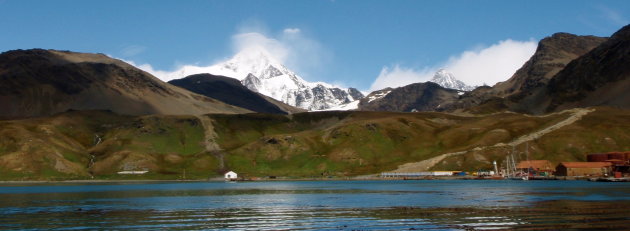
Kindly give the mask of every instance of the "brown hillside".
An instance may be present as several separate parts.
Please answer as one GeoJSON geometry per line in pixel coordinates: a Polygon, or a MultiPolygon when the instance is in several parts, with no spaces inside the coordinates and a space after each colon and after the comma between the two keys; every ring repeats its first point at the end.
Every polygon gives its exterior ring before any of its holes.
{"type": "Polygon", "coordinates": [[[591,36],[580,36],[567,33],[557,33],[545,38],[540,41],[534,54],[511,78],[504,82],[497,83],[493,88],[493,92],[500,97],[504,97],[512,94],[530,90],[536,87],[544,85],[555,75],[559,72],[571,61],[585,54],[608,39],[606,38],[591,36]]]}
{"type": "Polygon", "coordinates": [[[93,109],[104,110],[110,110],[116,113],[134,115],[159,114],[193,114],[216,113],[242,113],[250,111],[244,109],[225,104],[219,101],[178,88],[165,83],[149,74],[119,60],[113,59],[101,54],[92,54],[50,50],[34,49],[32,50],[18,50],[5,52],[0,55],[0,104],[3,109],[0,113],[0,118],[15,118],[45,116],[69,110],[89,110],[93,109]]]}

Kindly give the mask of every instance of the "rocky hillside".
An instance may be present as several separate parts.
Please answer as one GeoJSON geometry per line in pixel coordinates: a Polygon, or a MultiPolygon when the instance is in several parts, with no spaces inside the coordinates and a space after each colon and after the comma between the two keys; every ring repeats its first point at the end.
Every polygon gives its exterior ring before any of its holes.
{"type": "Polygon", "coordinates": [[[578,107],[601,106],[611,106],[623,108],[630,108],[630,64],[630,26],[626,26],[608,38],[589,36],[579,36],[566,33],[557,33],[540,41],[535,53],[511,78],[492,87],[479,87],[474,90],[458,96],[446,93],[434,94],[426,88],[411,85],[403,87],[406,97],[389,95],[396,90],[386,89],[371,94],[358,105],[360,110],[407,111],[412,110],[462,112],[481,114],[498,112],[507,110],[535,114],[541,114],[578,107]],[[411,102],[415,103],[414,107],[409,106],[411,102]],[[390,101],[382,101],[386,98],[390,101]]]}
{"type": "Polygon", "coordinates": [[[241,82],[233,78],[208,74],[197,74],[178,79],[167,82],[190,91],[196,93],[221,101],[228,104],[247,109],[255,112],[277,114],[285,114],[304,111],[290,106],[274,100],[270,103],[270,98],[250,90],[241,84],[241,82]]]}
{"type": "Polygon", "coordinates": [[[506,81],[498,83],[493,87],[493,92],[496,96],[503,97],[511,95],[516,93],[525,92],[546,84],[554,76],[563,69],[568,63],[590,51],[608,39],[606,38],[591,36],[580,36],[567,33],[557,33],[545,38],[539,42],[535,53],[511,78],[506,81]]]}
{"type": "Polygon", "coordinates": [[[630,88],[628,49],[628,25],[617,32],[609,38],[602,38],[591,36],[578,36],[565,33],[558,33],[541,41],[537,50],[530,60],[523,65],[509,80],[499,83],[492,87],[478,88],[471,92],[466,93],[453,103],[443,106],[442,110],[454,112],[490,113],[507,110],[535,114],[540,114],[577,107],[600,106],[604,105],[625,108],[630,108],[629,92],[630,88]]]}
{"type": "Polygon", "coordinates": [[[0,104],[3,108],[0,112],[0,117],[7,118],[13,118],[45,116],[69,110],[87,110],[91,109],[108,110],[122,114],[136,115],[157,114],[194,114],[217,113],[239,113],[250,112],[248,110],[226,104],[214,99],[199,95],[165,83],[151,75],[119,60],[113,59],[101,54],[80,53],[64,51],[34,49],[9,51],[0,54],[0,104]]]}
{"type": "Polygon", "coordinates": [[[389,88],[373,92],[361,100],[358,106],[358,110],[363,111],[390,111],[401,112],[424,111],[433,111],[440,110],[441,106],[444,105],[455,102],[459,98],[458,90],[444,88],[437,84],[432,82],[428,82],[424,83],[417,83],[393,89],[389,88]]]}
{"type": "Polygon", "coordinates": [[[534,113],[541,113],[562,110],[569,108],[605,105],[623,108],[630,108],[630,24],[614,34],[606,41],[589,52],[572,61],[561,71],[552,78],[547,85],[535,90],[519,102],[518,109],[534,113]]]}

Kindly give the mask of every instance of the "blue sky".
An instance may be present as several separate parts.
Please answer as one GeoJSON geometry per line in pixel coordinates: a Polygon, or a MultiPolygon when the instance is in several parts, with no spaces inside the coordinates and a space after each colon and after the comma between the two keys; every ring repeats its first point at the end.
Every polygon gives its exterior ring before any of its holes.
{"type": "MultiPolygon", "coordinates": [[[[0,51],[18,49],[41,48],[103,53],[139,64],[148,64],[156,70],[173,71],[182,65],[210,65],[231,56],[236,52],[234,36],[243,33],[258,33],[287,47],[294,53],[286,64],[309,81],[321,81],[356,87],[363,90],[385,86],[407,74],[410,80],[424,80],[437,68],[455,66],[461,78],[472,84],[497,81],[483,78],[486,74],[468,75],[476,72],[456,65],[493,69],[492,59],[488,57],[486,66],[461,60],[486,60],[477,57],[493,45],[497,51],[487,51],[488,55],[505,55],[515,50],[525,57],[537,41],[556,32],[567,32],[582,35],[609,36],[630,21],[630,1],[482,1],[409,1],[337,0],[307,1],[303,0],[233,1],[143,1],[137,0],[115,1],[54,1],[0,0],[0,51]],[[287,31],[299,31],[299,39],[286,39],[287,31]],[[380,77],[382,84],[375,84],[380,77]]],[[[521,57],[512,62],[520,63],[521,57]]]]}

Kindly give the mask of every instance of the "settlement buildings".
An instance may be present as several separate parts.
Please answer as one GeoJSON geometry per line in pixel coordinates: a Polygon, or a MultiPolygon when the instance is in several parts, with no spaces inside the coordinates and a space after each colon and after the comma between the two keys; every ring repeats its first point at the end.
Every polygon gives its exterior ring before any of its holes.
{"type": "MultiPolygon", "coordinates": [[[[509,168],[509,172],[520,174],[525,174],[533,179],[551,179],[555,176],[572,177],[576,178],[585,177],[610,177],[619,178],[630,177],[630,151],[624,152],[612,152],[588,154],[587,157],[588,162],[561,162],[554,168],[551,162],[547,160],[528,160],[519,162],[516,166],[509,168]]],[[[386,178],[400,178],[407,179],[432,177],[433,176],[464,176],[469,175],[465,172],[461,171],[429,171],[423,172],[419,171],[417,172],[385,172],[381,173],[381,177],[386,178]]],[[[471,175],[481,177],[485,176],[506,176],[505,172],[501,171],[495,175],[494,171],[476,172],[471,175]]]]}

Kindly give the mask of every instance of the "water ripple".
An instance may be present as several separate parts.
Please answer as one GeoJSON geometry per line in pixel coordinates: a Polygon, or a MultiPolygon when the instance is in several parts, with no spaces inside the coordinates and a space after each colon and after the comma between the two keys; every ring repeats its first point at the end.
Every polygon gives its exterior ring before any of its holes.
{"type": "Polygon", "coordinates": [[[115,185],[56,185],[2,186],[4,194],[0,199],[0,229],[39,230],[43,229],[78,230],[106,229],[155,230],[161,229],[204,230],[244,229],[251,230],[425,230],[546,229],[625,229],[630,217],[630,184],[600,184],[588,182],[547,182],[521,183],[454,181],[418,181],[412,182],[368,181],[364,182],[260,182],[240,184],[204,183],[131,184],[115,185]]]}

